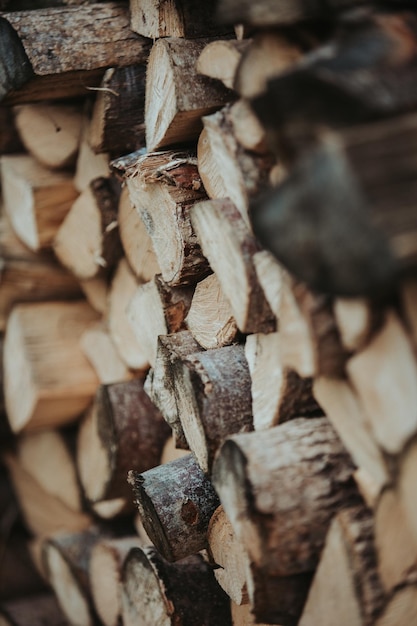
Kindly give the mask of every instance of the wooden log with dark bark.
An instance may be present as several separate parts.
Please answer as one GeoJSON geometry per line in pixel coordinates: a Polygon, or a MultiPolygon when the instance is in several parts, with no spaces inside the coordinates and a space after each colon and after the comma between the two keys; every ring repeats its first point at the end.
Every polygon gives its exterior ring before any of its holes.
{"type": "Polygon", "coordinates": [[[142,381],[136,379],[131,381],[99,386],[92,409],[86,417],[80,428],[77,450],[77,461],[80,479],[87,499],[91,502],[120,498],[128,500],[131,492],[127,479],[129,469],[141,473],[159,464],[164,443],[172,432],[157,409],[152,403],[144,390],[142,381]]]}
{"type": "Polygon", "coordinates": [[[66,626],[68,623],[66,618],[60,608],[55,597],[52,593],[43,593],[29,596],[8,601],[0,605],[0,626],[26,626],[30,623],[33,626],[45,626],[46,623],[49,626],[66,626]]]}
{"type": "Polygon", "coordinates": [[[213,467],[213,481],[227,515],[237,536],[249,554],[251,579],[248,583],[249,596],[257,620],[286,624],[296,624],[303,607],[312,573],[317,565],[331,519],[339,509],[357,503],[359,498],[353,478],[354,466],[329,422],[324,418],[311,419],[297,418],[272,429],[231,436],[221,448],[213,467]],[[304,494],[300,500],[300,491],[304,494]]]}
{"type": "MultiPolygon", "coordinates": [[[[26,55],[35,77],[24,85],[16,79],[12,82],[9,71],[6,75],[8,96],[6,102],[12,104],[41,100],[71,98],[90,95],[89,89],[99,87],[105,69],[116,66],[120,67],[145,62],[149,53],[149,41],[132,32],[129,27],[129,12],[125,2],[108,2],[76,6],[52,7],[38,10],[34,13],[28,10],[0,14],[10,44],[10,25],[15,29],[13,49],[23,44],[25,56],[19,48],[20,71],[23,81],[30,77],[26,55]]],[[[7,55],[1,58],[10,58],[10,48],[7,55]]]]}
{"type": "Polygon", "coordinates": [[[125,176],[131,200],[142,219],[152,242],[164,281],[172,286],[193,284],[208,274],[209,269],[190,221],[190,208],[198,201],[207,198],[198,170],[195,156],[192,152],[164,151],[165,152],[148,153],[140,157],[135,164],[127,169],[125,176]]]}
{"type": "Polygon", "coordinates": [[[0,16],[0,56],[1,60],[0,73],[0,100],[4,99],[10,91],[15,90],[20,88],[32,78],[34,73],[31,63],[27,55],[20,39],[16,31],[7,20],[0,16]]]}
{"type": "Polygon", "coordinates": [[[229,598],[220,588],[215,580],[210,565],[206,563],[200,555],[190,556],[177,563],[169,563],[152,547],[131,549],[125,564],[123,575],[123,623],[127,626],[134,626],[138,624],[145,626],[154,626],[156,619],[167,626],[200,626],[203,619],[206,626],[231,626],[230,605],[229,598]]]}
{"type": "Polygon", "coordinates": [[[149,56],[146,86],[145,119],[146,133],[146,144],[149,151],[153,151],[162,147],[191,142],[197,139],[202,129],[201,116],[210,114],[231,100],[231,92],[221,84],[197,73],[195,65],[200,54],[209,40],[189,40],[178,38],[159,39],[154,45],[149,56]]]}
{"type": "Polygon", "coordinates": [[[133,488],[135,498],[145,530],[161,555],[169,561],[176,561],[198,552],[207,547],[207,531],[210,518],[219,504],[219,499],[213,487],[198,465],[191,453],[177,460],[157,467],[142,474],[133,471],[129,475],[129,481],[133,488]]]}

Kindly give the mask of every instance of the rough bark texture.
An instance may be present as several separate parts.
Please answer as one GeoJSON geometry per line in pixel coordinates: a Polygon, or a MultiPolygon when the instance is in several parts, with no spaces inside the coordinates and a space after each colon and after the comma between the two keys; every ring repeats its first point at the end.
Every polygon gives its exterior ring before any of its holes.
{"type": "Polygon", "coordinates": [[[0,16],[0,56],[1,60],[0,71],[0,100],[3,100],[10,91],[22,87],[33,75],[33,69],[18,35],[14,29],[6,19],[0,16]]]}
{"type": "Polygon", "coordinates": [[[129,473],[129,481],[133,488],[137,504],[145,530],[161,554],[169,561],[175,561],[195,553],[207,546],[206,533],[211,516],[219,504],[217,495],[208,479],[204,475],[191,453],[190,454],[168,464],[157,467],[142,474],[135,472],[129,473]]]}

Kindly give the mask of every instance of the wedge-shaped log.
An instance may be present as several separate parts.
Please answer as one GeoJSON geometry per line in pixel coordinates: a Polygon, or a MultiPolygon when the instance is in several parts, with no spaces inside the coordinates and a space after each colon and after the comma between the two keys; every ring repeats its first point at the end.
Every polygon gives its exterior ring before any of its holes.
{"type": "Polygon", "coordinates": [[[208,274],[208,266],[190,222],[190,210],[194,202],[207,198],[198,171],[195,156],[190,152],[167,151],[147,154],[140,157],[133,166],[128,169],[125,175],[131,200],[142,219],[152,242],[164,281],[173,286],[195,283],[208,274]]]}
{"type": "Polygon", "coordinates": [[[80,428],[77,450],[77,459],[80,479],[87,499],[92,502],[117,498],[128,498],[131,492],[127,479],[128,470],[143,472],[159,464],[164,443],[172,432],[143,389],[143,382],[136,379],[131,381],[99,386],[92,409],[86,417],[80,428]]]}
{"type": "Polygon", "coordinates": [[[354,466],[329,422],[324,418],[310,419],[298,418],[272,429],[231,436],[221,448],[213,467],[213,481],[227,515],[237,536],[249,554],[251,577],[247,587],[257,620],[286,624],[296,624],[305,601],[310,579],[318,560],[331,519],[338,510],[358,501],[358,495],[353,478],[354,466]]]}
{"type": "Polygon", "coordinates": [[[8,155],[1,157],[1,169],[2,187],[4,199],[4,208],[17,235],[31,250],[36,251],[50,247],[58,230],[78,195],[73,183],[72,176],[69,172],[54,172],[44,167],[28,155],[8,155]]]}
{"type": "Polygon", "coordinates": [[[0,605],[0,622],[1,626],[24,626],[29,623],[33,626],[42,626],[46,624],[50,626],[66,626],[68,623],[58,604],[56,599],[53,593],[46,593],[32,595],[28,597],[11,600],[0,605]]]}
{"type": "Polygon", "coordinates": [[[214,111],[230,101],[231,92],[222,85],[198,74],[195,67],[198,57],[209,40],[187,40],[179,38],[159,39],[153,46],[149,57],[146,84],[145,119],[146,133],[146,144],[149,151],[168,146],[190,142],[196,140],[202,128],[201,117],[214,111]]]}
{"type": "Polygon", "coordinates": [[[209,43],[203,50],[198,58],[196,66],[197,72],[211,78],[219,80],[228,88],[233,89],[235,74],[243,53],[250,45],[251,41],[247,39],[242,40],[220,40],[209,43]]]}
{"type": "Polygon", "coordinates": [[[122,255],[122,250],[118,231],[117,214],[119,195],[119,189],[112,179],[103,177],[93,180],[87,189],[77,198],[56,234],[54,242],[54,251],[61,263],[70,270],[80,279],[84,280],[93,278],[105,271],[110,271],[116,264],[122,255]]]}
{"type": "Polygon", "coordinates": [[[7,325],[4,350],[5,401],[10,424],[13,431],[17,432],[25,428],[30,429],[58,425],[73,420],[86,409],[94,395],[98,384],[97,376],[80,349],[78,340],[89,324],[97,320],[97,315],[85,302],[65,303],[53,302],[49,303],[23,304],[15,307],[11,314],[7,325]]]}
{"type": "Polygon", "coordinates": [[[84,191],[94,179],[109,176],[109,153],[102,153],[96,154],[92,149],[89,143],[90,125],[90,119],[86,114],[83,118],[80,143],[76,164],[76,168],[74,180],[74,184],[79,192],[84,191]]]}
{"type": "Polygon", "coordinates": [[[191,210],[191,220],[200,242],[204,253],[217,276],[221,287],[224,293],[229,300],[239,330],[246,333],[255,332],[272,332],[275,328],[275,318],[271,310],[257,279],[253,258],[254,254],[259,250],[259,246],[236,207],[229,199],[208,201],[197,203],[191,210]]]}
{"type": "Polygon", "coordinates": [[[101,321],[93,325],[84,332],[80,339],[80,345],[84,354],[95,370],[101,384],[110,384],[130,380],[133,376],[133,372],[128,368],[119,355],[105,324],[101,321]]]}
{"type": "Polygon", "coordinates": [[[217,584],[210,566],[200,555],[190,556],[175,564],[168,563],[153,547],[133,548],[126,559],[123,571],[123,589],[122,593],[123,613],[123,623],[129,626],[140,624],[144,626],[153,626],[157,620],[167,626],[199,626],[203,623],[208,626],[231,626],[230,607],[230,600],[217,584]]]}
{"type": "Polygon", "coordinates": [[[172,369],[171,384],[175,390],[178,414],[186,440],[190,449],[194,454],[200,466],[205,473],[210,475],[213,461],[216,453],[228,435],[236,433],[248,432],[253,429],[250,374],[243,346],[235,345],[191,354],[182,359],[177,359],[172,369]]]}
{"type": "MultiPolygon", "coordinates": [[[[105,68],[126,66],[145,62],[149,53],[149,41],[132,32],[129,27],[129,10],[124,2],[109,2],[104,4],[98,3],[81,6],[66,6],[41,9],[35,15],[31,10],[9,12],[1,14],[17,32],[36,77],[21,88],[9,93],[8,102],[15,103],[39,100],[71,98],[88,95],[88,87],[99,87],[105,68]]],[[[10,86],[18,89],[19,84],[10,86]]]]}
{"type": "Polygon", "coordinates": [[[196,553],[207,547],[207,529],[211,516],[219,505],[219,499],[212,485],[195,460],[191,453],[179,459],[152,469],[142,474],[133,471],[129,475],[129,481],[132,486],[144,528],[157,549],[168,561],[175,561],[196,553]]]}

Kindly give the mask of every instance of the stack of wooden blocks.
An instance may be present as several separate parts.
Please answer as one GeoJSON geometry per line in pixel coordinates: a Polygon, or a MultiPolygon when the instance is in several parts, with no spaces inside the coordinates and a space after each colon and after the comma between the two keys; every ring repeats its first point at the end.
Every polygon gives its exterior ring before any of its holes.
{"type": "Polygon", "coordinates": [[[411,626],[417,623],[417,214],[417,11],[408,0],[263,0],[86,2],[6,2],[0,2],[0,157],[2,208],[0,215],[0,505],[0,626],[94,626],[253,626],[411,626]]]}

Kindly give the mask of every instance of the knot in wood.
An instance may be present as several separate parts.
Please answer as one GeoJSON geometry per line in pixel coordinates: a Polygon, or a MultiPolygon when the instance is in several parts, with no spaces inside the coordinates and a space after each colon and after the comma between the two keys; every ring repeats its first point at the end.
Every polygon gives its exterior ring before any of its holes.
{"type": "Polygon", "coordinates": [[[198,509],[194,503],[191,500],[187,499],[183,503],[181,509],[181,517],[186,524],[190,526],[195,526],[199,521],[199,513],[198,509]]]}

